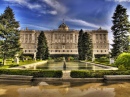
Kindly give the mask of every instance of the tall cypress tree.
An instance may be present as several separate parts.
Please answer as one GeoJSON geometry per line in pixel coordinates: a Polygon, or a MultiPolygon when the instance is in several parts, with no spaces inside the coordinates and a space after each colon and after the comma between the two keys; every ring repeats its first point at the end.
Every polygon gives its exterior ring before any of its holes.
{"type": "Polygon", "coordinates": [[[113,18],[113,27],[112,25],[111,29],[113,33],[114,38],[112,46],[113,47],[111,51],[112,51],[111,55],[114,59],[115,58],[121,53],[124,52],[128,52],[129,48],[129,39],[127,35],[130,30],[130,24],[128,20],[127,9],[125,8],[121,5],[117,5],[115,12],[113,15],[112,20],[113,18]]]}
{"type": "Polygon", "coordinates": [[[91,60],[92,58],[92,42],[90,36],[86,31],[83,35],[82,39],[83,43],[83,48],[82,46],[83,50],[83,60],[88,59],[86,60],[91,60]]]}
{"type": "Polygon", "coordinates": [[[83,40],[82,39],[83,35],[83,31],[82,28],[79,32],[78,41],[78,50],[79,60],[83,60],[83,40]]]}
{"type": "Polygon", "coordinates": [[[38,42],[37,51],[37,55],[36,53],[37,59],[43,60],[41,59],[48,59],[49,55],[49,49],[48,51],[47,41],[45,35],[43,31],[42,30],[38,38],[38,42]]]}
{"type": "Polygon", "coordinates": [[[18,28],[19,26],[19,22],[15,20],[14,13],[12,9],[8,6],[5,10],[4,12],[0,17],[0,42],[1,40],[0,44],[1,48],[0,46],[0,50],[3,60],[3,65],[6,63],[4,63],[7,58],[10,58],[15,56],[17,52],[18,53],[20,51],[20,47],[19,36],[20,36],[18,28]]]}

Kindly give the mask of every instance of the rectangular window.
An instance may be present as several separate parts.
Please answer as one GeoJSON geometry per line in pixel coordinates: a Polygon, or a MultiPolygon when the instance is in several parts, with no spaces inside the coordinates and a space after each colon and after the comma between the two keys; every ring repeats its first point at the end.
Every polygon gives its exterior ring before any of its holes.
{"type": "Polygon", "coordinates": [[[102,35],[100,33],[100,38],[102,41],[102,35]]]}
{"type": "Polygon", "coordinates": [[[106,34],[104,34],[104,39],[106,39],[106,34]]]}
{"type": "Polygon", "coordinates": [[[55,34],[55,39],[57,39],[57,34],[55,34]]]}
{"type": "Polygon", "coordinates": [[[98,41],[98,34],[96,34],[96,38],[98,41]]]}

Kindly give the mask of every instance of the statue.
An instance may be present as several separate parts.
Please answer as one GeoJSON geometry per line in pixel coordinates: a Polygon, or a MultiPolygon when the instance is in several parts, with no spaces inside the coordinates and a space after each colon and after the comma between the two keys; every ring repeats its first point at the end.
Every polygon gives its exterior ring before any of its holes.
{"type": "Polygon", "coordinates": [[[63,67],[64,70],[66,70],[66,62],[64,62],[63,67]]]}
{"type": "Polygon", "coordinates": [[[66,70],[66,62],[64,56],[63,58],[63,63],[64,61],[63,65],[63,69],[66,70]]]}
{"type": "Polygon", "coordinates": [[[16,54],[15,56],[15,60],[16,64],[19,64],[19,57],[18,56],[20,55],[16,54]]]}

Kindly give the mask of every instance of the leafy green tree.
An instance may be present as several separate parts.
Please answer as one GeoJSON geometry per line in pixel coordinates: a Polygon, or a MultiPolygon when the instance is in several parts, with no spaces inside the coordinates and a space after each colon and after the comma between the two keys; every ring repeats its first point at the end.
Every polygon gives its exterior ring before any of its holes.
{"type": "Polygon", "coordinates": [[[83,31],[82,28],[79,32],[78,41],[78,48],[79,60],[83,60],[83,40],[82,39],[83,35],[83,31]]]}
{"type": "Polygon", "coordinates": [[[48,59],[49,55],[49,49],[48,51],[47,41],[45,35],[43,31],[42,30],[38,38],[38,42],[37,51],[37,55],[36,53],[37,59],[43,60],[41,59],[48,59]]]}
{"type": "Polygon", "coordinates": [[[15,20],[14,13],[12,9],[8,6],[8,8],[7,6],[3,14],[1,15],[0,16],[0,52],[2,56],[3,60],[3,65],[5,64],[5,60],[8,58],[14,57],[20,50],[20,46],[19,37],[20,36],[18,28],[19,26],[19,22],[15,20]]]}
{"type": "Polygon", "coordinates": [[[130,53],[121,53],[117,58],[115,61],[115,63],[114,63],[116,66],[121,68],[123,66],[128,69],[130,69],[130,53]]]}
{"type": "Polygon", "coordinates": [[[90,36],[87,32],[85,32],[82,37],[83,45],[82,44],[83,48],[82,46],[83,56],[83,60],[88,59],[86,60],[91,60],[92,58],[92,42],[90,36]]]}
{"type": "Polygon", "coordinates": [[[112,51],[111,55],[114,59],[115,58],[120,54],[123,52],[128,52],[129,48],[129,39],[127,34],[129,33],[130,29],[130,24],[128,20],[127,9],[123,7],[123,6],[119,4],[119,6],[118,4],[112,18],[113,20],[113,26],[111,27],[112,33],[113,31],[114,38],[112,46],[113,47],[111,51],[112,51]]]}

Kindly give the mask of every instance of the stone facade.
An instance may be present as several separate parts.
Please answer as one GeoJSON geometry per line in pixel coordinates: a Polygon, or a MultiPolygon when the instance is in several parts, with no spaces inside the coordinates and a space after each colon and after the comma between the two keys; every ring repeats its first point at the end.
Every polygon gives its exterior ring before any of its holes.
{"type": "MultiPolygon", "coordinates": [[[[46,36],[49,49],[50,56],[51,55],[78,55],[78,37],[79,31],[77,30],[70,30],[68,26],[64,23],[62,23],[57,30],[50,30],[44,31],[45,35],[46,36]]],[[[109,49],[108,34],[107,30],[102,30],[100,27],[98,30],[94,30],[88,31],[86,32],[89,32],[91,36],[93,45],[93,58],[96,55],[100,55],[107,54],[109,53],[109,49]]],[[[29,31],[26,27],[26,30],[21,30],[20,32],[20,36],[21,48],[23,48],[23,53],[26,54],[30,54],[34,56],[35,58],[36,54],[37,48],[38,37],[40,33],[40,31],[30,30],[29,31]]]]}

